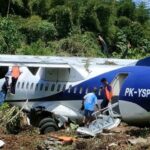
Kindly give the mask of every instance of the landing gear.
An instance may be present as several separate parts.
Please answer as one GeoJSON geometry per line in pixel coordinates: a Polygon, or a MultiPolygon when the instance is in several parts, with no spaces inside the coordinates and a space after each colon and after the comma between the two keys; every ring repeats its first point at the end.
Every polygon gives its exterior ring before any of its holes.
{"type": "Polygon", "coordinates": [[[51,112],[45,111],[45,107],[39,107],[41,106],[37,107],[36,107],[32,109],[29,115],[30,121],[31,124],[36,127],[39,127],[40,133],[43,134],[54,131],[57,131],[58,130],[57,121],[54,116],[51,112]]]}
{"type": "Polygon", "coordinates": [[[58,127],[54,119],[50,118],[51,117],[47,117],[43,119],[42,119],[39,124],[40,132],[41,134],[45,134],[49,132],[56,131],[58,130],[58,127]]]}

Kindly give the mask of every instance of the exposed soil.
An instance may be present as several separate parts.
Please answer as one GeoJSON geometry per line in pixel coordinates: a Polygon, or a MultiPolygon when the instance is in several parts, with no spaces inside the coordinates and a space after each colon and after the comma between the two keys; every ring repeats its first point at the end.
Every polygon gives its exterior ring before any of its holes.
{"type": "Polygon", "coordinates": [[[121,124],[120,126],[110,131],[104,131],[104,133],[103,134],[99,134],[98,136],[94,138],[88,137],[84,137],[84,138],[77,135],[74,131],[62,130],[61,130],[55,133],[59,135],[71,136],[76,138],[76,141],[71,144],[62,144],[58,143],[58,144],[53,141],[53,143],[54,144],[50,143],[45,144],[45,141],[49,141],[50,134],[42,135],[40,135],[37,128],[29,127],[27,127],[17,135],[8,134],[4,128],[0,128],[0,140],[2,140],[6,143],[2,149],[3,150],[55,150],[105,150],[137,150],[150,149],[150,142],[143,144],[142,143],[133,145],[127,140],[131,139],[135,139],[139,137],[141,137],[147,140],[150,136],[150,130],[149,128],[145,128],[131,127],[124,124],[121,124]]]}

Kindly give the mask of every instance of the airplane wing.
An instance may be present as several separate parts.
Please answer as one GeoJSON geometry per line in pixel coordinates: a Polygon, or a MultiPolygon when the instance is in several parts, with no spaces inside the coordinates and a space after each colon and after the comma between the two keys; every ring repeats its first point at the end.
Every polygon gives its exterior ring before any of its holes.
{"type": "Polygon", "coordinates": [[[33,56],[17,55],[0,55],[0,66],[13,66],[15,65],[29,67],[37,67],[54,68],[70,68],[71,66],[61,58],[60,57],[40,56],[33,56]]]}

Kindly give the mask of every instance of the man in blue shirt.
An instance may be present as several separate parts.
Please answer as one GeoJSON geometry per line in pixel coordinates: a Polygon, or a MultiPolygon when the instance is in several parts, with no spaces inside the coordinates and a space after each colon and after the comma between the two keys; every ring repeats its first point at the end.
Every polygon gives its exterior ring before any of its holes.
{"type": "Polygon", "coordinates": [[[98,89],[94,88],[93,92],[89,93],[85,95],[83,101],[82,100],[82,104],[84,107],[84,116],[83,123],[87,125],[92,121],[92,114],[94,111],[96,105],[97,109],[99,109],[97,101],[97,98],[95,94],[97,90],[98,89]]]}

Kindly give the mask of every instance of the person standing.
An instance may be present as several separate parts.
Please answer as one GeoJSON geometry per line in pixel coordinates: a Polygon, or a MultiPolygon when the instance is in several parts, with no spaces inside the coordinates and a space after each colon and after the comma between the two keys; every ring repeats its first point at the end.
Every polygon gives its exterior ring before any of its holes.
{"type": "Polygon", "coordinates": [[[103,100],[101,104],[101,109],[102,109],[108,106],[108,105],[111,101],[112,97],[112,88],[110,84],[108,82],[106,78],[102,78],[101,81],[101,82],[103,86],[102,88],[101,86],[101,93],[103,100]]]}
{"type": "Polygon", "coordinates": [[[99,109],[97,101],[97,98],[95,94],[97,90],[98,89],[94,88],[93,92],[86,94],[83,99],[82,104],[82,108],[81,106],[82,110],[84,107],[84,117],[83,122],[85,125],[89,125],[89,124],[92,120],[92,114],[94,111],[96,105],[97,109],[99,109]]]}
{"type": "Polygon", "coordinates": [[[5,80],[1,88],[0,95],[0,106],[4,101],[5,99],[10,86],[9,85],[9,78],[6,74],[5,76],[5,80]]]}
{"type": "Polygon", "coordinates": [[[19,67],[19,66],[16,65],[12,67],[11,74],[12,78],[11,89],[11,93],[14,94],[15,94],[15,89],[17,81],[21,73],[19,67]]]}

